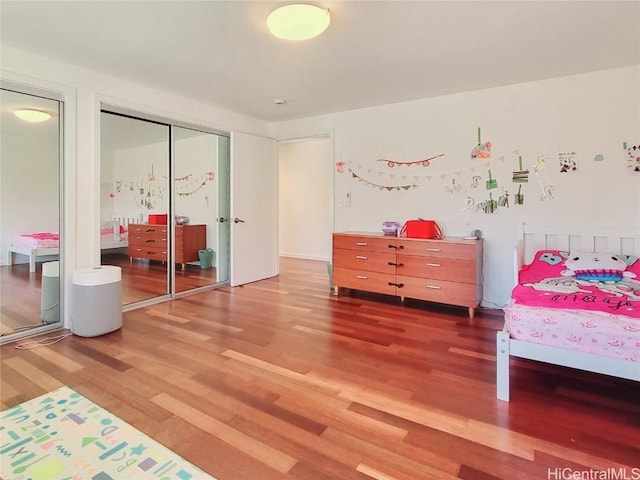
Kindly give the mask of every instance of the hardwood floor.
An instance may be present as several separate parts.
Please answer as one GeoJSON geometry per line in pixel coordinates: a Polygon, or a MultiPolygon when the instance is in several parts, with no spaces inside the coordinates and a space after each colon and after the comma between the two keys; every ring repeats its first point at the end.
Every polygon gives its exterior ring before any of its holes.
{"type": "MultiPolygon", "coordinates": [[[[29,274],[28,263],[0,266],[0,336],[44,325],[41,319],[41,293],[42,263],[37,263],[35,272],[29,274]]],[[[160,262],[152,262],[142,259],[135,259],[132,263],[126,253],[122,254],[112,253],[102,253],[101,265],[113,265],[121,267],[122,275],[122,297],[124,305],[153,298],[167,294],[167,265],[160,262]]],[[[175,279],[177,292],[182,292],[214,284],[219,280],[215,268],[201,269],[197,263],[187,265],[183,271],[177,265],[175,279]]]]}
{"type": "Polygon", "coordinates": [[[52,346],[17,351],[12,344],[2,346],[1,405],[3,409],[67,384],[221,480],[256,479],[385,479],[413,480],[433,478],[491,479],[605,478],[565,475],[611,469],[638,477],[640,464],[640,384],[522,360],[512,360],[512,401],[508,403],[495,399],[495,332],[502,327],[501,312],[480,311],[470,320],[466,309],[414,303],[401,306],[393,299],[362,294],[331,296],[324,262],[282,259],[281,276],[237,288],[228,287],[125,313],[122,330],[96,338],[69,337],[52,346]]]}

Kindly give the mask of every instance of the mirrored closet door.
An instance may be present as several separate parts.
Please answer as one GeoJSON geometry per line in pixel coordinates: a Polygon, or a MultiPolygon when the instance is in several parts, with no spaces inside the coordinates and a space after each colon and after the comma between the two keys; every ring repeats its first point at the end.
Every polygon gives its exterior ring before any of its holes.
{"type": "Polygon", "coordinates": [[[100,219],[101,241],[101,264],[122,267],[122,293],[124,305],[145,301],[170,294],[170,290],[168,260],[169,262],[170,232],[168,222],[169,201],[170,129],[167,125],[113,113],[101,112],[100,160],[101,164],[101,206],[100,219]]]}
{"type": "Polygon", "coordinates": [[[102,263],[122,267],[123,283],[123,304],[131,305],[168,296],[174,296],[229,282],[229,138],[222,135],[151,121],[111,112],[103,111],[101,115],[101,203],[102,263]]]}
{"type": "Polygon", "coordinates": [[[0,152],[0,343],[61,326],[62,321],[60,303],[60,256],[62,252],[61,221],[61,143],[62,134],[61,101],[4,88],[0,92],[0,103],[2,107],[0,152]]]}
{"type": "Polygon", "coordinates": [[[227,238],[229,229],[228,218],[217,212],[224,211],[228,200],[219,197],[220,182],[228,181],[228,177],[220,176],[221,169],[225,173],[224,164],[228,162],[228,156],[219,144],[228,138],[214,134],[181,127],[173,126],[174,158],[175,240],[175,292],[179,293],[207,286],[228,280],[224,267],[228,262],[228,252],[220,241],[221,234],[227,238]]]}

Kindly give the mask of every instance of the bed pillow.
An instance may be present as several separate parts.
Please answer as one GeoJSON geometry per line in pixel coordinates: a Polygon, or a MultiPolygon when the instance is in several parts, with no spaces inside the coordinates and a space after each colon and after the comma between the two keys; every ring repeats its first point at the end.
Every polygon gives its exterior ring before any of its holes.
{"type": "Polygon", "coordinates": [[[629,259],[634,257],[614,255],[610,253],[598,252],[571,251],[564,263],[566,269],[562,271],[562,276],[567,277],[574,277],[580,280],[594,282],[618,282],[625,278],[635,278],[635,274],[627,270],[629,259]]]}
{"type": "Polygon", "coordinates": [[[536,281],[541,278],[550,277],[560,277],[562,272],[565,268],[564,261],[568,258],[569,252],[549,249],[536,251],[532,262],[523,266],[519,273],[519,278],[520,282],[525,282],[536,281]]]}

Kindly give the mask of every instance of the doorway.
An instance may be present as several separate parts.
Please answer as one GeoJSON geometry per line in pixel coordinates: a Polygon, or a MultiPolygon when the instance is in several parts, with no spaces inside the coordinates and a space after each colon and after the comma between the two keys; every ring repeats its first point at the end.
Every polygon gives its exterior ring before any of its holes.
{"type": "Polygon", "coordinates": [[[280,232],[280,256],[315,260],[330,261],[331,256],[333,224],[333,179],[331,138],[327,135],[278,141],[280,232]]]}

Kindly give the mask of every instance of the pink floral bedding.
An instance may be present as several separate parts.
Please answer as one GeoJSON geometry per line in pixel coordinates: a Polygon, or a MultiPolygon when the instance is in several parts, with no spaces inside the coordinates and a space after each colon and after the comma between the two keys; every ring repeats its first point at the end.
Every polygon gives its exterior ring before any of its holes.
{"type": "Polygon", "coordinates": [[[37,233],[19,235],[15,235],[12,239],[12,245],[18,247],[25,249],[33,250],[43,248],[58,248],[59,244],[59,233],[41,232],[37,233]]]}
{"type": "Polygon", "coordinates": [[[572,253],[553,250],[544,250],[536,253],[533,262],[522,269],[519,276],[519,283],[513,290],[509,305],[505,309],[505,324],[512,338],[566,348],[579,351],[640,362],[640,270],[640,262],[636,256],[615,256],[615,260],[608,255],[594,261],[593,254],[572,253]],[[591,264],[583,268],[586,256],[591,264]]]}
{"type": "Polygon", "coordinates": [[[542,250],[537,252],[532,262],[521,270],[519,276],[519,284],[512,290],[512,298],[516,304],[531,306],[566,309],[575,309],[613,313],[640,319],[640,260],[633,256],[616,255],[618,262],[613,262],[610,254],[586,254],[575,252],[564,252],[556,250],[542,250]],[[584,268],[573,259],[578,258],[585,264],[587,255],[600,255],[605,258],[592,262],[584,268]],[[607,268],[590,268],[599,264],[607,268]],[[614,265],[604,265],[607,261],[614,265]]]}
{"type": "MultiPolygon", "coordinates": [[[[36,233],[16,235],[12,238],[11,246],[18,247],[23,250],[27,250],[50,249],[59,247],[59,234],[50,232],[40,232],[36,233]]],[[[128,237],[128,233],[123,226],[106,225],[101,227],[100,231],[101,235],[101,244],[105,244],[122,241],[126,241],[128,237]]]]}

